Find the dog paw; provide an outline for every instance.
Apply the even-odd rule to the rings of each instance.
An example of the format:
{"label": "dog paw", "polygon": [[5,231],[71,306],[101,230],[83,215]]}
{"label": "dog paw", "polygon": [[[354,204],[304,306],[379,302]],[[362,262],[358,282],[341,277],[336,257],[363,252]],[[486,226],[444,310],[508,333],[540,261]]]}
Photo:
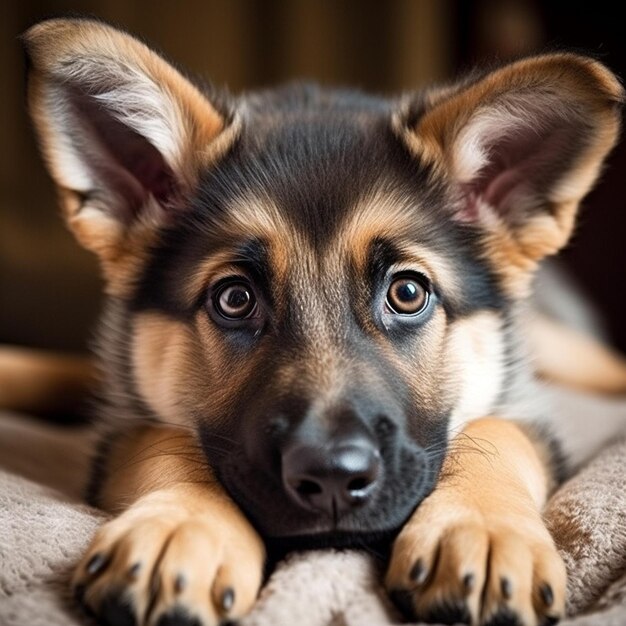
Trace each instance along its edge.
{"label": "dog paw", "polygon": [[75,594],[84,608],[102,623],[111,626],[211,626],[240,617],[249,611],[255,600],[261,585],[264,556],[261,540],[243,518],[234,519],[232,510],[220,515],[219,509],[191,511],[168,507],[159,510],[144,504],[132,508],[100,529],[75,573],[73,584]]}
{"label": "dog paw", "polygon": [[564,565],[539,515],[517,510],[513,504],[508,511],[485,511],[460,495],[436,490],[419,508],[395,541],[386,581],[392,599],[408,617],[430,623],[447,624],[461,623],[488,626],[542,626],[556,623],[564,612],[566,577]]}

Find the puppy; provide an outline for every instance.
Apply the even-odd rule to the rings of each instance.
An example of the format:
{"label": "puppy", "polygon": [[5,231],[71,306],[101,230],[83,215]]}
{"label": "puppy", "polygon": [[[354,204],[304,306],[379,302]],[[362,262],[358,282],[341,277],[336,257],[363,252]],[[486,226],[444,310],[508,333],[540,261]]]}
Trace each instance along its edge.
{"label": "puppy", "polygon": [[29,61],[29,105],[46,163],[57,186],[66,222],[81,244],[99,256],[108,298],[96,346],[101,382],[98,411],[102,438],[89,487],[90,501],[118,515],[100,529],[73,578],[79,600],[105,624],[215,624],[244,615],[252,607],[262,582],[267,547],[358,546],[395,539],[385,581],[394,598],[412,617],[430,622],[535,625],[555,622],[564,612],[566,572],[540,514],[548,493],[566,471],[591,453],[592,443],[571,442],[573,428],[551,421],[548,404],[530,402],[542,394],[526,346],[526,302],[538,262],[559,250],[571,235],[579,202],[590,189],[618,135],[623,88],[609,70],[595,60],[563,52],[527,58],[441,88],[390,99],[311,86],[292,86],[238,97],[196,86],[136,38],[97,21],[56,19],[36,24],[23,37]]}

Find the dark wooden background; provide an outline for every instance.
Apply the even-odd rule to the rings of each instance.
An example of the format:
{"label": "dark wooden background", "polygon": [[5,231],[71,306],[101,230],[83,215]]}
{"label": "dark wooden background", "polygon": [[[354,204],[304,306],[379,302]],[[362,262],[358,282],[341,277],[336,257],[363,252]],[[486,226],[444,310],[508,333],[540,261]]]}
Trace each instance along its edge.
{"label": "dark wooden background", "polygon": [[[351,85],[382,92],[395,92],[450,78],[456,72],[484,59],[505,58],[530,51],[560,48],[577,49],[597,55],[623,76],[626,71],[626,26],[609,1],[597,0],[590,5],[556,1],[504,0],[190,0],[155,2],[148,0],[6,0],[0,8],[0,62],[3,90],[0,106],[1,134],[0,157],[0,342],[59,349],[83,350],[100,304],[100,285],[95,261],[72,241],[56,212],[53,189],[40,163],[24,110],[24,70],[18,35],[32,22],[45,16],[72,13],[95,15],[114,22],[142,36],[193,73],[229,86],[235,92],[297,78],[313,79],[328,84]],[[619,146],[601,184],[586,201],[575,240],[562,257],[582,285],[600,305],[616,345],[626,352],[626,296],[623,289],[626,248],[623,242],[626,231],[626,145]]]}

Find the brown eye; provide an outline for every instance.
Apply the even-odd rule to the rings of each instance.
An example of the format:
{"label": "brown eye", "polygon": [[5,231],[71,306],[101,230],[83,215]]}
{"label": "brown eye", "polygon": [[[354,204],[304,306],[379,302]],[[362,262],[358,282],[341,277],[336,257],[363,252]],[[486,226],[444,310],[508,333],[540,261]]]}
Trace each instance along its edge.
{"label": "brown eye", "polygon": [[214,297],[214,306],[216,311],[224,318],[228,320],[240,320],[250,317],[255,310],[257,303],[256,298],[252,289],[248,284],[242,281],[227,283],[217,290]]}
{"label": "brown eye", "polygon": [[406,315],[416,315],[425,309],[428,303],[429,293],[423,284],[417,278],[410,276],[401,276],[394,279],[389,288],[386,301],[390,309],[397,314]]}

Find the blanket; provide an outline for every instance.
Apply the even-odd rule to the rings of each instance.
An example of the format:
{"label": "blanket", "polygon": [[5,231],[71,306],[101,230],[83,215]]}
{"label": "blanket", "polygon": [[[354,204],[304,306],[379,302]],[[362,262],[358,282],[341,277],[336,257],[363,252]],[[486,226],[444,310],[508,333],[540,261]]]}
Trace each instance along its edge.
{"label": "blanket", "polygon": [[[75,609],[68,592],[69,572],[106,516],[80,502],[77,477],[82,475],[86,461],[84,452],[89,434],[44,428],[22,418],[0,421],[0,464],[12,470],[0,470],[0,626],[79,626],[90,622]],[[626,622],[626,440],[617,440],[557,490],[548,503],[545,514],[567,566],[569,578],[568,618],[563,626],[624,626]],[[255,610],[243,621],[242,626],[380,626],[401,623],[401,619],[387,599],[381,586],[382,565],[365,552],[328,550],[293,554],[278,566],[263,590]]]}

